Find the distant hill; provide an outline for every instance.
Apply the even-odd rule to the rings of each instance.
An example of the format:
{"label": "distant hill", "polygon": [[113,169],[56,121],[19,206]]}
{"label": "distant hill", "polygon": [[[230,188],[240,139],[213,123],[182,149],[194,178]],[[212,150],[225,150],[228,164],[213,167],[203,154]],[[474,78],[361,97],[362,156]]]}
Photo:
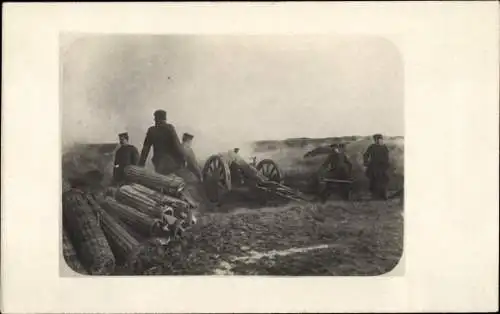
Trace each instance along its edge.
{"label": "distant hill", "polygon": [[[270,150],[274,150],[282,148],[308,148],[312,149],[319,146],[324,146],[342,142],[346,144],[356,141],[361,140],[372,140],[372,135],[364,136],[355,135],[351,136],[332,137],[320,138],[291,138],[283,140],[266,140],[256,141],[252,144],[255,152],[265,152]],[[404,139],[404,136],[390,136],[386,139]]]}

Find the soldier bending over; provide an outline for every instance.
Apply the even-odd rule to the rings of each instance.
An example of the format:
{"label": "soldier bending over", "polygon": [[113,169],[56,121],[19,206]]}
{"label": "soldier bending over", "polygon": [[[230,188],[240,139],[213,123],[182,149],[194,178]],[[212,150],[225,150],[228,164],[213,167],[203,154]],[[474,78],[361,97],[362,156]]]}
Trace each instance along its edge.
{"label": "soldier bending over", "polygon": [[[352,165],[349,159],[345,153],[343,144],[333,144],[330,146],[332,149],[332,151],[322,165],[323,173],[320,173],[320,177],[328,179],[345,180],[350,180],[351,176],[352,169]],[[320,197],[321,201],[325,202],[328,198],[332,192],[330,188],[328,183],[324,184],[320,184]],[[350,187],[348,183],[339,183],[339,189],[342,199],[348,199],[349,197]]]}
{"label": "soldier bending over", "polygon": [[203,180],[202,173],[197,160],[195,156],[194,152],[191,146],[194,136],[188,133],[184,133],[182,139],[182,144],[184,149],[184,153],[186,160],[186,168],[189,170],[201,181]]}
{"label": "soldier bending over", "polygon": [[184,166],[185,162],[184,149],[180,142],[175,129],[173,125],[166,122],[166,111],[162,110],[158,110],[154,112],[154,119],[155,125],[148,129],[144,142],[139,162],[139,166],[144,166],[150,150],[151,146],[153,147],[153,154],[152,161],[156,172],[165,175],[172,173]]}

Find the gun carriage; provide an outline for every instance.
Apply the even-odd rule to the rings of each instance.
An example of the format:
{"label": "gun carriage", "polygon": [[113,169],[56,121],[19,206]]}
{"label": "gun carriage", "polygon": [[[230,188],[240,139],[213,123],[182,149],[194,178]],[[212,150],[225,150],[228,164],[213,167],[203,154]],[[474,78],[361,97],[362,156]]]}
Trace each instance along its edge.
{"label": "gun carriage", "polygon": [[241,158],[222,153],[218,153],[209,157],[205,163],[202,171],[206,196],[211,203],[221,203],[230,194],[242,193],[248,195],[250,194],[263,201],[274,199],[280,199],[284,201],[306,201],[309,199],[300,192],[287,186],[282,183],[282,174],[280,170],[272,160],[268,159],[263,160],[256,165],[247,162]]}

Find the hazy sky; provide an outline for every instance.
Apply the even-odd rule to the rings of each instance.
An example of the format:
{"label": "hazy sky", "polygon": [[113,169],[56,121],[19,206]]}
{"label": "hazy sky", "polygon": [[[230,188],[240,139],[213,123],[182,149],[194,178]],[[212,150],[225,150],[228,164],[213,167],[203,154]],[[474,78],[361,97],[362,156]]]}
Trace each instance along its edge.
{"label": "hazy sky", "polygon": [[123,131],[130,133],[132,143],[141,148],[145,131],[152,123],[153,110],[162,108],[168,112],[168,120],[176,126],[180,136],[185,130],[194,133],[196,144],[214,153],[244,141],[266,139],[283,139],[291,137],[321,137],[351,135],[366,135],[378,132],[390,135],[404,135],[404,96],[403,65],[398,50],[389,42],[376,37],[300,36],[155,36],[143,35],[95,36],[62,37],[61,44],[62,83],[61,97],[63,116],[63,144],[79,141],[107,142],[116,140],[116,134]]}

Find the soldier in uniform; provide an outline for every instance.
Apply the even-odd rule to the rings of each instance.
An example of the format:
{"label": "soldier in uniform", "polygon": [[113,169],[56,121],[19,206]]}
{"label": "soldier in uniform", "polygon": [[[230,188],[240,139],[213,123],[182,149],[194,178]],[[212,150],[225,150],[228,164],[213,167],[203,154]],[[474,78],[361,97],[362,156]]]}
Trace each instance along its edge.
{"label": "soldier in uniform", "polygon": [[374,199],[387,199],[387,187],[389,179],[387,172],[389,168],[389,151],[387,147],[383,142],[383,137],[380,133],[373,136],[374,144],[370,145],[363,156],[364,161],[364,165],[366,168],[366,174],[370,182],[370,191]]}
{"label": "soldier in uniform", "polygon": [[155,125],[148,129],[144,142],[139,162],[139,166],[144,166],[151,147],[153,147],[153,154],[152,161],[156,172],[162,174],[166,175],[174,172],[181,168],[185,163],[184,149],[180,142],[175,129],[173,125],[166,122],[166,111],[162,110],[158,110],[154,112],[154,119]]}
{"label": "soldier in uniform", "polygon": [[139,158],[139,153],[136,147],[130,144],[129,143],[129,138],[128,133],[120,133],[118,136],[120,145],[119,149],[115,152],[114,168],[113,177],[114,183],[120,185],[124,180],[124,170],[126,166],[131,165],[137,165]]}
{"label": "soldier in uniform", "polygon": [[[351,176],[352,168],[352,164],[347,156],[344,151],[344,144],[333,144],[330,146],[332,150],[322,165],[323,173],[320,173],[320,176],[324,178],[329,178],[339,180],[350,180]],[[328,188],[328,184],[320,184],[320,198],[323,202],[327,200],[331,193],[331,189]],[[350,186],[346,183],[339,183],[339,189],[342,199],[348,199],[349,197]]]}
{"label": "soldier in uniform", "polygon": [[197,160],[195,156],[194,152],[191,146],[194,136],[188,133],[184,133],[182,137],[182,143],[186,160],[186,168],[188,169],[201,181],[203,180],[202,175],[202,173]]}

